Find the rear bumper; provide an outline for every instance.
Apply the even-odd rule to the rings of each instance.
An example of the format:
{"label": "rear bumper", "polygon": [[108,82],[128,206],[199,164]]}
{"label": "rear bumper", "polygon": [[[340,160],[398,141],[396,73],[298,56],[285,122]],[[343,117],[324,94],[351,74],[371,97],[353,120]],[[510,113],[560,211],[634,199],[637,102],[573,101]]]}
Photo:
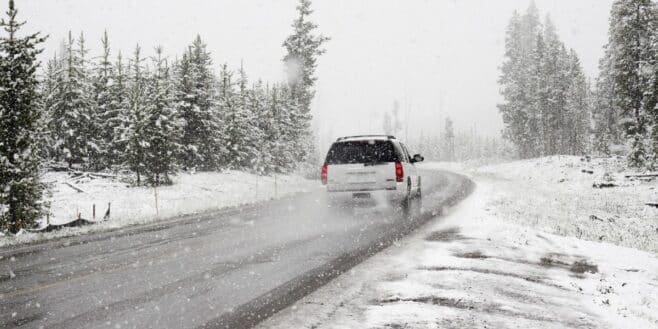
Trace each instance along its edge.
{"label": "rear bumper", "polygon": [[326,191],[330,193],[349,192],[355,193],[362,192],[366,192],[387,191],[393,192],[397,191],[397,187],[385,188],[369,188],[365,189],[359,188],[358,189],[354,188],[334,188],[328,187]]}
{"label": "rear bumper", "polygon": [[404,199],[407,193],[405,184],[396,184],[396,186],[387,188],[354,188],[334,186],[327,186],[327,194],[330,199],[339,199],[344,200],[351,199],[356,196],[363,197],[364,195],[368,195],[373,199],[392,201],[400,201]]}
{"label": "rear bumper", "polygon": [[384,185],[380,184],[339,184],[330,182],[328,185],[326,185],[327,192],[332,193],[353,192],[351,193],[368,192],[379,192],[394,193],[399,192],[403,193],[406,192],[407,187],[405,183],[388,182]]}

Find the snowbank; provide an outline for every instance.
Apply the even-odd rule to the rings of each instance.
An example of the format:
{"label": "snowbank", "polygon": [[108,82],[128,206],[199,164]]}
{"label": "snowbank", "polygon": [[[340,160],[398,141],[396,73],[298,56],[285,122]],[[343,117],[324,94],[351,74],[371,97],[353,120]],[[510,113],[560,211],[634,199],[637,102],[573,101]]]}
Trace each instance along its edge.
{"label": "snowbank", "polygon": [[[76,180],[70,187],[71,179],[66,173],[48,173],[44,180],[53,183],[50,224],[62,224],[70,222],[77,218],[79,213],[81,218],[92,220],[94,216],[92,210],[95,204],[97,224],[74,228],[66,228],[52,233],[32,233],[22,232],[16,237],[8,236],[0,237],[0,246],[16,244],[57,237],[82,234],[94,231],[99,231],[154,221],[175,216],[253,203],[282,197],[319,188],[319,183],[296,176],[278,176],[276,180],[276,192],[274,177],[265,177],[237,171],[229,171],[221,173],[184,173],[174,177],[174,185],[156,188],[140,187],[131,187],[117,180],[103,178]],[[111,204],[109,220],[102,221],[109,204]],[[79,192],[76,187],[84,192]]]}
{"label": "snowbank", "polygon": [[[650,202],[658,202],[658,178],[651,181],[624,177],[635,173],[625,169],[623,161],[612,158],[586,160],[579,157],[567,156],[554,156],[540,159],[533,159],[478,167],[438,164],[427,164],[431,168],[447,168],[463,172],[472,177],[495,186],[488,206],[502,219],[538,229],[544,232],[596,241],[610,242],[620,245],[658,253],[658,209],[645,205]],[[594,188],[593,184],[609,183],[616,186],[609,188]]]}

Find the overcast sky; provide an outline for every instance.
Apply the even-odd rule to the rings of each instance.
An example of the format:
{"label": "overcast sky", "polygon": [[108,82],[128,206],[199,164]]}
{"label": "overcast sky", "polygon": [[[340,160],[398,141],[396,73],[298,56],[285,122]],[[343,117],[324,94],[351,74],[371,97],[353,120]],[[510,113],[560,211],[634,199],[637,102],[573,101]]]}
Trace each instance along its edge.
{"label": "overcast sky", "polygon": [[[427,135],[441,127],[446,116],[452,116],[459,130],[474,127],[484,135],[497,135],[503,126],[496,107],[500,99],[496,82],[503,57],[504,32],[513,10],[526,11],[529,0],[315,0],[313,20],[319,24],[321,32],[333,39],[326,45],[327,53],[319,60],[317,94],[314,106],[315,125],[324,141],[339,135],[380,132],[383,113],[391,109],[396,98],[402,105],[401,119],[407,123],[410,139],[423,130]],[[199,32],[214,56],[216,69],[223,62],[237,68],[242,59],[251,77],[272,81],[282,80],[285,76],[281,62],[284,52],[281,43],[291,31],[290,25],[295,15],[296,0],[92,0],[17,0],[20,18],[28,21],[27,30],[40,30],[51,35],[45,47],[47,56],[51,56],[69,29],[76,35],[84,29],[89,46],[98,51],[103,30],[107,29],[114,51],[130,52],[138,42],[147,51],[161,44],[172,57],[181,52]],[[597,73],[597,63],[607,38],[608,15],[612,0],[536,0],[543,15],[550,13],[563,40],[578,52],[588,75],[593,79]]]}

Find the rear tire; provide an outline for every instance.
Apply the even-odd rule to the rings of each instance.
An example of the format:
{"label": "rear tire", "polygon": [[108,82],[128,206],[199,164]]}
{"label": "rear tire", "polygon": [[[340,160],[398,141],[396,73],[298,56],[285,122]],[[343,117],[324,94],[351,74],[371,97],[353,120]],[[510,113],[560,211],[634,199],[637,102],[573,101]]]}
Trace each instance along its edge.
{"label": "rear tire", "polygon": [[410,213],[412,200],[412,194],[411,183],[412,182],[408,181],[407,188],[407,192],[401,203],[401,207],[404,213],[408,215]]}
{"label": "rear tire", "polygon": [[418,186],[416,198],[417,208],[418,214],[420,214],[422,210],[422,192],[421,183],[421,179],[419,176],[418,181]]}

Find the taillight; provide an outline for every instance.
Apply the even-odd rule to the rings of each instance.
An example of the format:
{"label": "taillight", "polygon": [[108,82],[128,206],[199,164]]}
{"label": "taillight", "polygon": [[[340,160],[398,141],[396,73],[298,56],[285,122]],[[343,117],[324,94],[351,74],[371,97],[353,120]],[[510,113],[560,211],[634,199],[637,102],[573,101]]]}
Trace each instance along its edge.
{"label": "taillight", "polygon": [[321,181],[323,185],[326,185],[327,183],[327,179],[328,167],[326,164],[322,166],[321,173]]}
{"label": "taillight", "polygon": [[403,167],[401,162],[396,162],[395,165],[396,181],[399,182],[404,182],[404,174]]}

